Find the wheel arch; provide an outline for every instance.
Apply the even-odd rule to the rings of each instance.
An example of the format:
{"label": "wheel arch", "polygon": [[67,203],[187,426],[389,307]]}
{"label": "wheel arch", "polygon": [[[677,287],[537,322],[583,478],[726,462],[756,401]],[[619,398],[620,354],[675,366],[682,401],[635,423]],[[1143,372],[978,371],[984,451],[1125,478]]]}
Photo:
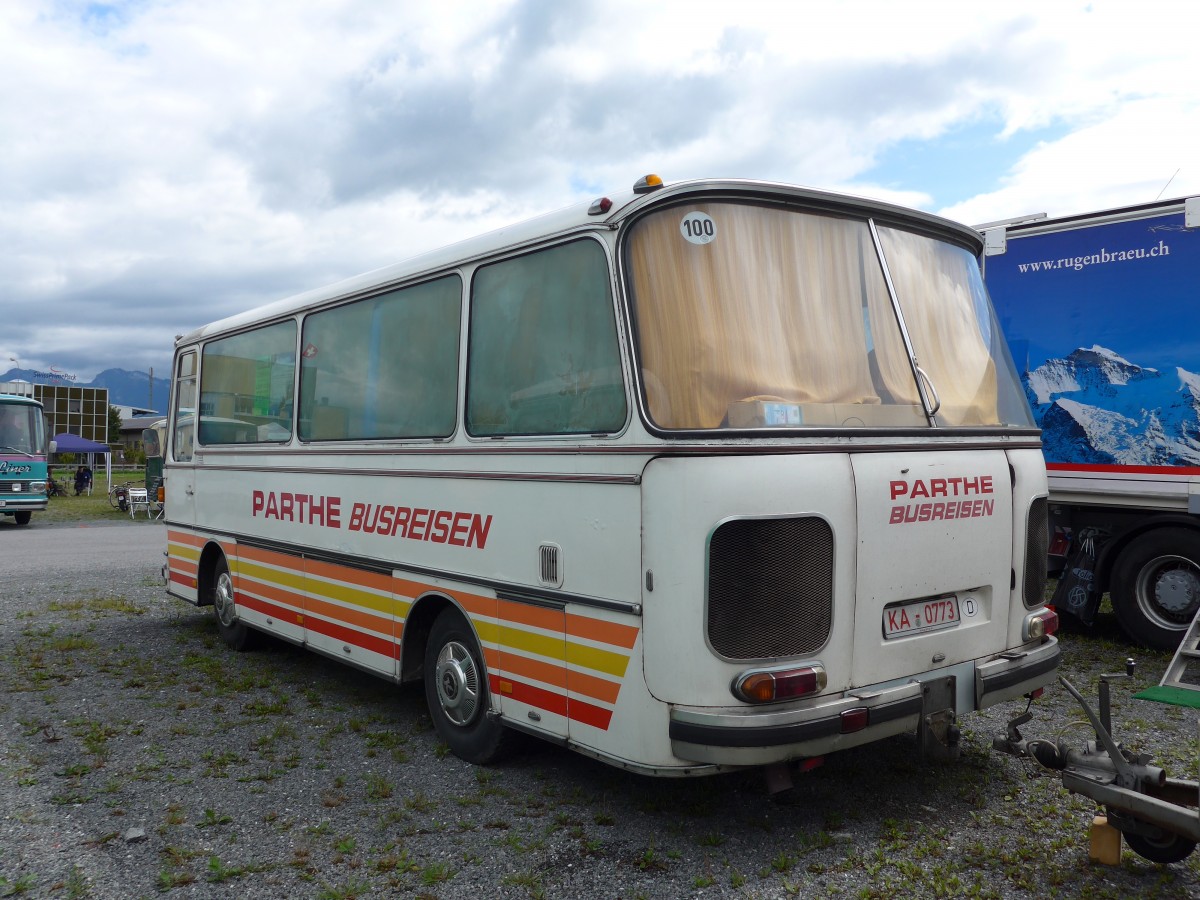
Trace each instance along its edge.
{"label": "wheel arch", "polygon": [[432,591],[421,596],[414,602],[404,623],[401,644],[400,683],[406,683],[422,681],[427,643],[434,622],[444,610],[453,609],[460,615],[474,635],[481,653],[484,649],[473,622],[463,607],[444,593]]}
{"label": "wheel arch", "polygon": [[224,549],[215,540],[209,540],[202,550],[197,566],[197,606],[208,606],[213,604],[212,598],[214,573],[218,560],[226,556]]}

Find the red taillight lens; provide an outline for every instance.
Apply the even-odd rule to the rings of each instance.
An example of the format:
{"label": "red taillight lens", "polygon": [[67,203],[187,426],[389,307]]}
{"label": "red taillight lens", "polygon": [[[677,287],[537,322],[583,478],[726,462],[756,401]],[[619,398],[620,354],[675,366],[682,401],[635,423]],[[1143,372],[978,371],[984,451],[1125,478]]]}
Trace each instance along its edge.
{"label": "red taillight lens", "polygon": [[840,713],[841,731],[844,734],[854,733],[863,729],[869,724],[869,710],[866,708],[854,708]]}
{"label": "red taillight lens", "polygon": [[1052,609],[1047,608],[1044,620],[1044,635],[1053,635],[1058,631],[1059,625],[1059,618],[1056,612]]}
{"label": "red taillight lens", "polygon": [[1046,636],[1052,635],[1057,632],[1059,625],[1059,619],[1057,613],[1052,608],[1044,608],[1026,617],[1023,629],[1024,633],[1023,637],[1025,641],[1039,640]]}
{"label": "red taillight lens", "polygon": [[818,693],[826,687],[827,677],[823,667],[814,665],[788,670],[757,671],[745,673],[734,682],[733,691],[738,698],[754,703],[761,703],[800,698]]}

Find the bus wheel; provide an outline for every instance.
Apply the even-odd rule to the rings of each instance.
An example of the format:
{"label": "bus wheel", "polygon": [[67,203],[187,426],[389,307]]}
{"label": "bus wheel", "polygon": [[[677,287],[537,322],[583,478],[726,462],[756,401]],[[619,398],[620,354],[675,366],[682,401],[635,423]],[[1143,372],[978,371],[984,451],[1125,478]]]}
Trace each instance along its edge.
{"label": "bus wheel", "polygon": [[257,643],[258,633],[240,621],[237,612],[234,588],[228,565],[224,555],[220,555],[215,563],[211,585],[211,598],[219,633],[224,642],[233,649],[240,652],[252,649]]}
{"label": "bus wheel", "polygon": [[434,621],[425,651],[424,680],[427,703],[436,731],[455,755],[470,763],[487,764],[501,758],[509,749],[514,733],[488,716],[490,696],[486,664],[470,627],[456,610],[446,609]]}
{"label": "bus wheel", "polygon": [[32,512],[28,510],[23,510],[15,512],[14,516],[17,525],[27,525],[31,520]]}
{"label": "bus wheel", "polygon": [[1182,528],[1167,528],[1149,532],[1133,540],[1121,553],[1114,566],[1111,596],[1118,620],[1124,631],[1137,642],[1154,649],[1175,650],[1200,606],[1200,534]]}

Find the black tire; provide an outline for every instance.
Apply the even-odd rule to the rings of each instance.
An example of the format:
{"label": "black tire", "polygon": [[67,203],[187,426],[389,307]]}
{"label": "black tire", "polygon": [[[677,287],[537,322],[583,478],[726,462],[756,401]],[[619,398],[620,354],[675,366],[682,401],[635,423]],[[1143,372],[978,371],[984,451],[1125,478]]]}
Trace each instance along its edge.
{"label": "black tire", "polygon": [[258,643],[259,633],[242,622],[237,614],[236,597],[227,561],[221,554],[214,565],[209,590],[218,631],[222,639],[228,646],[236,651],[241,652],[253,649]]}
{"label": "black tire", "polygon": [[433,624],[425,650],[424,677],[426,700],[436,731],[456,756],[468,762],[483,765],[498,761],[512,749],[516,734],[488,716],[490,704],[487,669],[473,631],[458,610],[448,609],[440,613]]}
{"label": "black tire", "polygon": [[1179,835],[1163,832],[1159,838],[1150,838],[1144,835],[1127,832],[1124,836],[1130,848],[1140,856],[1153,862],[1167,864],[1178,862],[1188,857],[1197,844]]}
{"label": "black tire", "polygon": [[27,525],[31,520],[32,512],[28,510],[23,510],[15,512],[14,516],[17,525]]}
{"label": "black tire", "polygon": [[1134,641],[1157,650],[1175,650],[1200,606],[1200,533],[1182,528],[1165,528],[1149,532],[1134,539],[1120,554],[1113,569],[1111,592],[1113,607],[1122,628]]}

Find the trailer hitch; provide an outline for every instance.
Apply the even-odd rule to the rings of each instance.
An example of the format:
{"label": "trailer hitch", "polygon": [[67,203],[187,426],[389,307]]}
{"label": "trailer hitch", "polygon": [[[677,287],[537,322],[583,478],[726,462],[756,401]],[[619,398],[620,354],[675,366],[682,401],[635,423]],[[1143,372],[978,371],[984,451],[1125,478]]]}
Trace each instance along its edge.
{"label": "trailer hitch", "polygon": [[1187,857],[1200,841],[1200,783],[1168,777],[1164,769],[1153,765],[1149,754],[1131,752],[1116,741],[1111,730],[1110,683],[1132,677],[1137,663],[1129,659],[1124,673],[1100,675],[1098,714],[1071,683],[1060,674],[1059,681],[1080,705],[1095,731],[1096,739],[1085,742],[1082,749],[1073,748],[1065,741],[1023,737],[1019,728],[1032,720],[1032,697],[1025,711],[1008,722],[1005,736],[993,739],[993,749],[1021,758],[1031,758],[1046,768],[1058,772],[1067,791],[1089,797],[1107,808],[1108,824],[1122,833],[1132,850],[1147,859],[1161,863],[1177,862]]}

